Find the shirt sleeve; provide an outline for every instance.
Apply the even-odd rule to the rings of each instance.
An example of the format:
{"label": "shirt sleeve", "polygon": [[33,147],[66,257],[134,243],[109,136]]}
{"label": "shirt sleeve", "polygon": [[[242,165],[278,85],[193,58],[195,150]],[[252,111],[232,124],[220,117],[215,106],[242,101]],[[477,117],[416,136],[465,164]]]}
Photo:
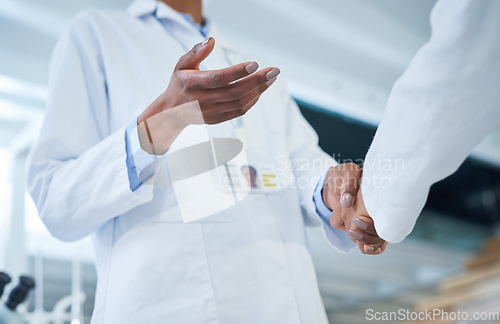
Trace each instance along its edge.
{"label": "shirt sleeve", "polygon": [[366,157],[362,185],[363,198],[368,212],[373,219],[379,236],[392,243],[400,242],[410,233],[426,201],[431,185],[456,171],[475,146],[492,130],[500,124],[498,107],[500,93],[498,89],[500,82],[500,61],[497,56],[500,51],[500,20],[498,16],[500,1],[445,0],[437,3],[431,15],[432,38],[416,55],[407,70],[393,88],[382,120]]}
{"label": "shirt sleeve", "polygon": [[126,152],[127,156],[126,159],[130,189],[130,190],[135,191],[142,183],[142,179],[146,180],[153,176],[155,169],[149,167],[154,163],[165,157],[168,151],[163,154],[164,155],[158,156],[152,155],[143,150],[140,144],[137,123],[137,117],[127,125],[125,130]]}

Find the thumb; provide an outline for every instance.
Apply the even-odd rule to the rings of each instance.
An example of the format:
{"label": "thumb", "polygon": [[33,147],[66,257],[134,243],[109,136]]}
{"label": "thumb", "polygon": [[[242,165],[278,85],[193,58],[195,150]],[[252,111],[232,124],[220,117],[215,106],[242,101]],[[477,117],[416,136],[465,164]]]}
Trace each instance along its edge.
{"label": "thumb", "polygon": [[354,164],[349,166],[350,168],[344,174],[342,186],[341,191],[341,207],[348,208],[352,206],[357,195],[359,189],[361,174],[361,168]]}
{"label": "thumb", "polygon": [[215,40],[211,37],[209,37],[201,43],[196,44],[191,50],[180,58],[176,66],[175,70],[198,70],[201,62],[207,58],[209,54],[214,50]]}

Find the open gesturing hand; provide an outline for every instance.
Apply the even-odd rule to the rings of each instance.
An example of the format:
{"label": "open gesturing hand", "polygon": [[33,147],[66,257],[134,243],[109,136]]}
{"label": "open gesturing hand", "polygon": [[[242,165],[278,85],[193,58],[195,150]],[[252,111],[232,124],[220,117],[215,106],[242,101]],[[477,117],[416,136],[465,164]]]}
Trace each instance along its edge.
{"label": "open gesturing hand", "polygon": [[195,45],[189,52],[179,58],[166,89],[138,118],[139,136],[142,148],[150,154],[161,155],[165,153],[179,134],[189,125],[210,124],[218,124],[242,116],[256,104],[262,94],[275,82],[281,71],[276,67],[269,67],[259,70],[257,62],[245,62],[217,70],[201,71],[200,64],[214,51],[215,41],[211,36],[203,42]]}

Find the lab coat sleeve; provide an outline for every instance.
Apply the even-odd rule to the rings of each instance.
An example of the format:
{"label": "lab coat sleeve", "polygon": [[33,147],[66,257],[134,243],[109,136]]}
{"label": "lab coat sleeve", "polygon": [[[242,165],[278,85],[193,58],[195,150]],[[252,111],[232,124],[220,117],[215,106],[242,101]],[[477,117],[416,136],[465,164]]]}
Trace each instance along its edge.
{"label": "lab coat sleeve", "polygon": [[445,0],[437,3],[431,15],[432,35],[430,40],[416,55],[407,70],[393,88],[381,123],[366,157],[362,187],[362,194],[368,212],[373,218],[378,234],[390,243],[400,242],[410,233],[426,201],[431,185],[455,172],[474,147],[490,131],[499,124],[500,82],[500,20],[498,16],[500,9],[500,1]]}
{"label": "lab coat sleeve", "polygon": [[321,149],[318,144],[318,137],[315,131],[302,115],[299,108],[294,100],[290,96],[286,90],[283,90],[283,100],[287,101],[287,139],[290,156],[291,165],[295,179],[295,185],[298,189],[301,206],[306,226],[320,227],[328,243],[340,252],[349,252],[356,246],[349,237],[346,232],[335,228],[318,213],[317,207],[322,205],[314,201],[314,194],[316,189],[323,186],[324,180],[324,175],[330,166],[334,166],[338,164],[335,160]]}
{"label": "lab coat sleeve", "polygon": [[82,15],[74,21],[69,29],[58,42],[52,59],[49,82],[49,91],[45,117],[38,140],[31,155],[28,170],[28,189],[37,207],[40,217],[50,232],[57,238],[67,241],[77,240],[88,235],[110,220],[142,204],[149,202],[153,197],[153,186],[141,186],[135,191],[130,190],[126,161],[125,126],[113,132],[109,130],[109,110],[107,96],[106,80],[95,36]]}

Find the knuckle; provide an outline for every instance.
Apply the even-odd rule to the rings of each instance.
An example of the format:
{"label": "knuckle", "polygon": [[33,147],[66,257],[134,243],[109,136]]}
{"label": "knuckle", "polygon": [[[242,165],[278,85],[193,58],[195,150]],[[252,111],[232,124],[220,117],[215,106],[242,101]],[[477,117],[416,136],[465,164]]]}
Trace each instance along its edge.
{"label": "knuckle", "polygon": [[361,171],[361,167],[358,164],[350,162],[349,164],[348,162],[348,168],[350,171],[359,172]]}
{"label": "knuckle", "polygon": [[343,163],[336,165],[333,169],[334,174],[339,175],[343,174],[345,170],[345,164],[341,164]]}
{"label": "knuckle", "polygon": [[221,72],[213,72],[211,76],[211,82],[213,87],[220,87],[223,83],[223,79],[220,73]]}
{"label": "knuckle", "polygon": [[194,54],[196,54],[198,51],[200,46],[201,45],[197,44],[196,45],[195,44],[191,50],[191,53]]}
{"label": "knuckle", "polygon": [[190,51],[185,54],[186,57],[194,55],[198,52],[200,48],[200,44],[195,44],[197,45],[194,45]]}
{"label": "knuckle", "polygon": [[349,176],[347,182],[348,187],[354,187],[356,186],[358,181],[357,182],[357,177],[355,176]]}
{"label": "knuckle", "polygon": [[236,100],[235,104],[235,108],[238,110],[240,110],[244,108],[245,107],[245,103],[244,100],[240,99],[238,100]]}
{"label": "knuckle", "polygon": [[179,78],[180,78],[182,84],[183,90],[184,91],[186,92],[190,90],[189,89],[193,87],[194,83],[193,77],[189,74],[180,74]]}
{"label": "knuckle", "polygon": [[238,100],[236,99],[240,98],[240,91],[234,87],[231,87],[228,92],[228,99],[233,100]]}
{"label": "knuckle", "polygon": [[182,67],[184,62],[185,61],[188,54],[184,54],[186,55],[181,56],[178,61],[176,65],[174,70],[176,71],[181,70]]}

